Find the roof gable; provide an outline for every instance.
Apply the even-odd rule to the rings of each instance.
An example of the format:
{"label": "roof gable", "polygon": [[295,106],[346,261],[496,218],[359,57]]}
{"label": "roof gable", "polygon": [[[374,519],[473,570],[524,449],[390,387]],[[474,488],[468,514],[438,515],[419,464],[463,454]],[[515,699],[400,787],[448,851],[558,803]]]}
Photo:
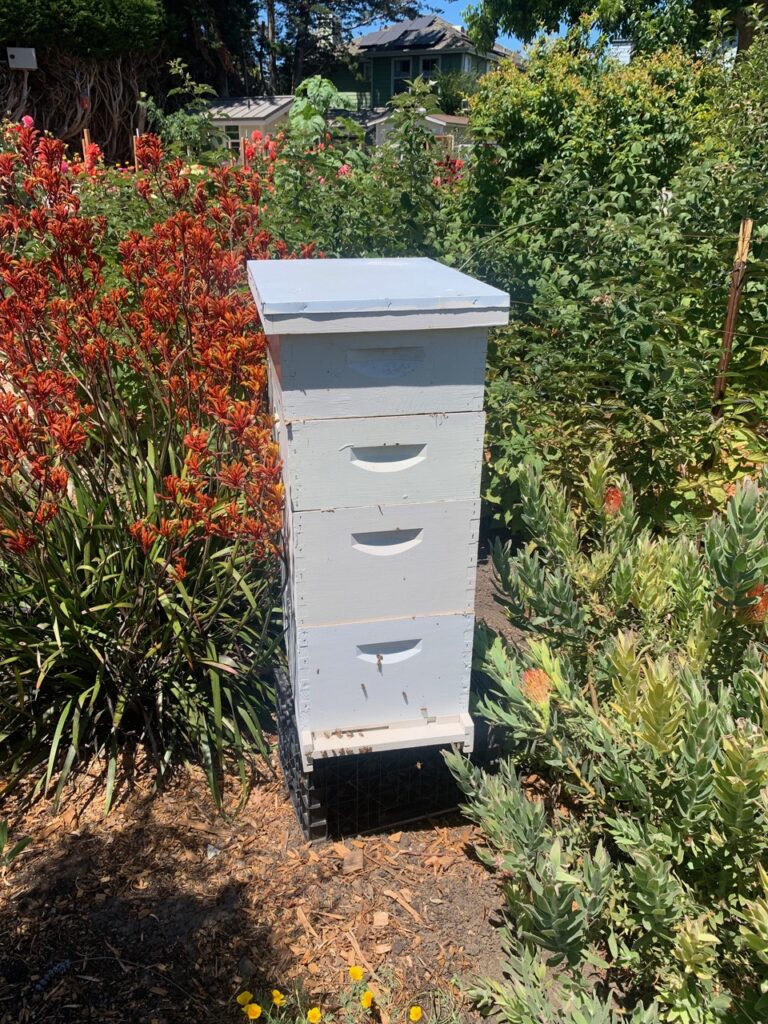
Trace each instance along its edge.
{"label": "roof gable", "polygon": [[397,23],[359,37],[353,41],[352,48],[359,53],[432,49],[475,49],[467,34],[436,15],[428,15]]}

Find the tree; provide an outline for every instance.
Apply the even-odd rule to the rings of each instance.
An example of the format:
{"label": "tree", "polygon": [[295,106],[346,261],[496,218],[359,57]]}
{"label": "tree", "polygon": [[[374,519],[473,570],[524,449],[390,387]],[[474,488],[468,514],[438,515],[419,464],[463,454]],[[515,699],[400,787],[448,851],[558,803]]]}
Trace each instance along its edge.
{"label": "tree", "polygon": [[306,78],[325,72],[333,65],[347,56],[347,46],[356,30],[380,21],[396,21],[415,17],[425,6],[417,0],[332,0],[321,7],[308,0],[284,0],[282,7],[283,32],[281,42],[285,57],[284,77],[294,88]]}
{"label": "tree", "polygon": [[563,24],[573,26],[583,19],[589,19],[591,25],[605,32],[614,32],[630,38],[643,47],[674,44],[695,47],[712,34],[712,23],[720,21],[719,12],[726,11],[725,21],[737,35],[741,50],[749,46],[753,36],[751,13],[764,17],[768,10],[765,0],[754,6],[734,0],[608,0],[523,0],[480,0],[479,4],[468,9],[465,17],[470,32],[479,47],[489,48],[499,34],[512,34],[528,43],[540,32],[556,33]]}
{"label": "tree", "polygon": [[141,92],[150,92],[165,106],[175,83],[166,71],[168,58],[181,59],[189,68],[192,79],[214,86],[218,93],[261,91],[264,84],[260,73],[252,74],[261,63],[257,0],[37,0],[0,0],[0,38],[11,44],[36,47],[40,70],[27,74],[0,70],[0,107],[15,119],[31,114],[37,124],[78,148],[83,130],[87,127],[110,159],[128,157],[134,126],[140,125],[137,103]]}

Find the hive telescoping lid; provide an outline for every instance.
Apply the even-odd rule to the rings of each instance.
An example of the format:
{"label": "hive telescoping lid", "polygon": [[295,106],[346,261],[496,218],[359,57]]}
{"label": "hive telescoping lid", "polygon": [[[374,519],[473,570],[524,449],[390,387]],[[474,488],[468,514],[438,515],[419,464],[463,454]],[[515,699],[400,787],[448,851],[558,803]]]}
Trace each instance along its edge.
{"label": "hive telescoping lid", "polygon": [[248,266],[249,284],[267,334],[300,334],[386,330],[447,328],[502,325],[508,322],[509,297],[506,293],[428,258],[330,259],[249,261]]}

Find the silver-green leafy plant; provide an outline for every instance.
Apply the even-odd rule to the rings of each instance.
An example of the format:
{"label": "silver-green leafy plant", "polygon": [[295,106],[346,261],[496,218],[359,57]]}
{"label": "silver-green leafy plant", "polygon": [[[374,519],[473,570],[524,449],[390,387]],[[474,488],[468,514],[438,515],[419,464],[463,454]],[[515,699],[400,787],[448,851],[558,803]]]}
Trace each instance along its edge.
{"label": "silver-green leafy plant", "polygon": [[[768,478],[743,483],[701,536],[658,537],[639,526],[629,484],[612,473],[610,455],[593,457],[576,493],[569,493],[530,470],[524,481],[522,514],[531,538],[518,552],[497,544],[494,553],[501,605],[526,640],[516,647],[499,636],[484,635],[479,660],[493,683],[479,710],[501,735],[508,755],[494,775],[453,754],[448,760],[467,797],[466,811],[484,832],[480,857],[503,877],[507,909],[508,979],[478,986],[476,997],[510,1024],[580,1024],[617,1021],[704,1024],[765,1021],[768,1012]],[[537,776],[536,786],[525,783],[530,771]]]}

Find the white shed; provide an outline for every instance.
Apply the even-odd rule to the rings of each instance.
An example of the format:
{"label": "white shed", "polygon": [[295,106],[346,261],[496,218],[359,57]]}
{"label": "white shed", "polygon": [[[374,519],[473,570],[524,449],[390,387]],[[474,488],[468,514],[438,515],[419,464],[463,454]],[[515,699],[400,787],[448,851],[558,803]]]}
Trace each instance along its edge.
{"label": "white shed", "polygon": [[263,133],[275,131],[286,119],[294,98],[291,94],[282,96],[226,98],[214,99],[210,105],[213,123],[224,131],[231,149],[239,151],[240,139],[249,139],[253,131],[257,130]]}
{"label": "white shed", "polygon": [[[424,113],[421,121],[421,127],[432,134],[450,152],[457,150],[468,144],[470,140],[469,118],[465,116],[459,115],[449,115],[438,112]],[[367,123],[367,128],[375,130],[374,141],[377,146],[382,145],[393,128],[392,111],[388,111]]]}

